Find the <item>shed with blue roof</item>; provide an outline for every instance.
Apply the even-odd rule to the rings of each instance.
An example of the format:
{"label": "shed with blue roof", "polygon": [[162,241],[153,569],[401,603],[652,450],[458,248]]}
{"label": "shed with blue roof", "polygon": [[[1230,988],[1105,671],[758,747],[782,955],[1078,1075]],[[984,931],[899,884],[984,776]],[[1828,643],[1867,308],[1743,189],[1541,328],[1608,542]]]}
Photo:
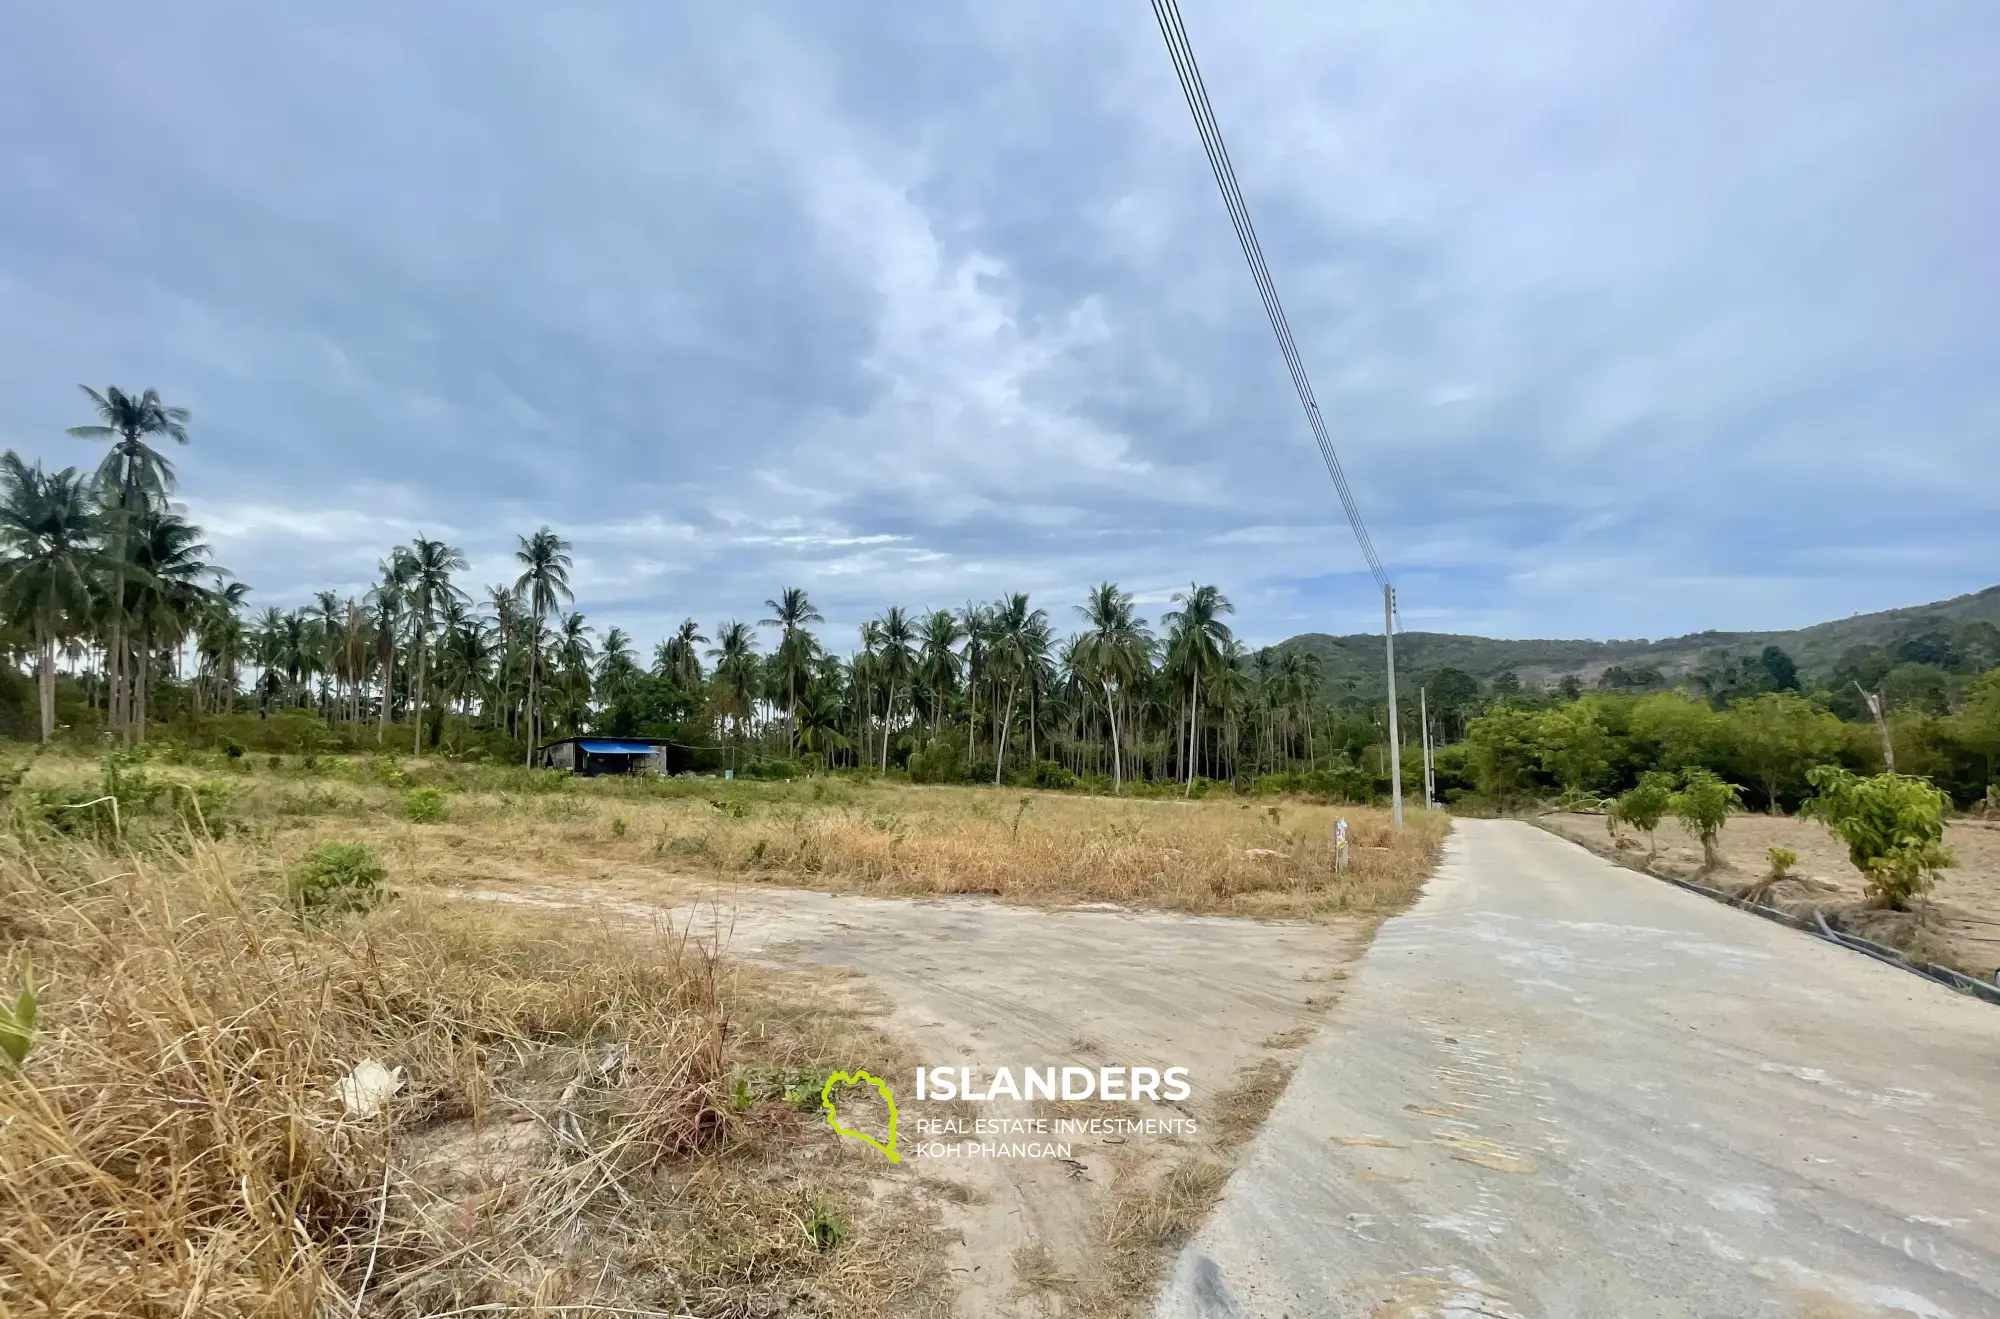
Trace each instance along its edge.
{"label": "shed with blue roof", "polygon": [[669,743],[658,738],[587,736],[567,737],[536,748],[535,765],[543,767],[562,769],[584,776],[669,772]]}

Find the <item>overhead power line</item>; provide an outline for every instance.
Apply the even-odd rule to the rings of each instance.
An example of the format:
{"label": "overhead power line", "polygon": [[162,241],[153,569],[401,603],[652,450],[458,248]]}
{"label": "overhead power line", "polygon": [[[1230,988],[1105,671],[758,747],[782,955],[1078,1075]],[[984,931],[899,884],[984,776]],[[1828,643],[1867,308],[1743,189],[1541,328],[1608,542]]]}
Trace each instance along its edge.
{"label": "overhead power line", "polygon": [[1266,262],[1204,85],[1175,0],[1152,0],[1153,8],[1225,204],[1310,427],[1358,545],[1377,585],[1386,592],[1390,581],[1374,547],[1317,402]]}

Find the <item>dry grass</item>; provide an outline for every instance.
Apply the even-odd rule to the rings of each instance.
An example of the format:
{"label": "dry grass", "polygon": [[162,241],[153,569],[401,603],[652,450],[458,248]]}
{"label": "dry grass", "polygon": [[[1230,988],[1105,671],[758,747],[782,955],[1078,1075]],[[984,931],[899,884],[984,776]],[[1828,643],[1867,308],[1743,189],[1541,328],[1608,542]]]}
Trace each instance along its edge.
{"label": "dry grass", "polygon": [[[826,1002],[740,976],[670,933],[645,943],[607,929],[530,913],[470,910],[413,892],[366,917],[302,923],[267,877],[277,866],[256,838],[108,850],[20,828],[0,838],[0,939],[14,980],[30,954],[43,1005],[36,1047],[18,1071],[0,1061],[0,1311],[70,1316],[413,1314],[603,1305],[702,1315],[928,1313],[942,1304],[923,1249],[924,1211],[906,1194],[870,1199],[867,1165],[782,1099],[739,1104],[734,1080],[897,1056]],[[404,1089],[373,1119],[344,1112],[335,1084],[364,1057],[403,1069]],[[815,1242],[806,1226],[827,1205],[847,1223],[844,1243]]]}
{"label": "dry grass", "polygon": [[[386,851],[402,881],[456,884],[649,870],[891,895],[983,894],[1031,904],[1105,902],[1191,912],[1306,918],[1391,912],[1410,902],[1432,865],[1449,822],[1443,815],[1412,811],[1412,829],[1397,836],[1384,810],[1218,797],[1205,800],[1139,799],[830,779],[796,782],[550,780],[546,775],[427,762],[381,772],[373,762],[350,760],[273,772],[259,764],[205,777],[225,784],[233,813],[286,860],[322,838],[360,839]],[[407,772],[446,792],[443,823],[411,824],[402,817]],[[29,782],[84,784],[98,772],[91,763],[51,761],[38,765]],[[1335,877],[1330,836],[1337,817],[1349,820],[1352,869]],[[154,775],[203,778],[201,769],[165,767]]]}
{"label": "dry grass", "polygon": [[[0,952],[33,954],[46,1028],[21,1074],[0,1076],[0,1310],[72,1315],[500,1313],[591,1306],[698,1315],[944,1313],[934,1196],[784,1098],[792,1080],[859,1065],[901,1075],[913,1061],[865,1022],[869,1007],[832,974],[809,979],[724,966],[684,938],[530,906],[457,902],[430,889],[645,874],[714,877],[894,895],[985,894],[1036,905],[1106,902],[1205,913],[1304,918],[1387,914],[1415,897],[1448,825],[1421,811],[1398,837],[1382,811],[1276,802],[1140,800],[826,780],[791,784],[583,781],[430,762],[144,764],[157,792],[124,784],[120,829],[45,808],[100,792],[99,763],[50,755],[35,762],[0,845]],[[1116,1182],[1100,1227],[1106,1270],[1082,1282],[1026,1267],[1087,1314],[1129,1311],[1219,1190],[1231,1151],[1260,1121],[1286,1079],[1277,1061],[1242,1077],[1216,1151],[1160,1173],[1133,1165]],[[366,842],[384,857],[401,898],[363,917],[303,923],[282,898],[285,879],[307,849],[327,840]],[[346,1116],[333,1087],[362,1058],[401,1068],[407,1084],[381,1118]],[[414,785],[443,790],[443,821],[413,823],[403,808]],[[1335,875],[1329,838],[1337,815],[1349,819],[1353,869]],[[50,818],[91,837],[53,835]]]}

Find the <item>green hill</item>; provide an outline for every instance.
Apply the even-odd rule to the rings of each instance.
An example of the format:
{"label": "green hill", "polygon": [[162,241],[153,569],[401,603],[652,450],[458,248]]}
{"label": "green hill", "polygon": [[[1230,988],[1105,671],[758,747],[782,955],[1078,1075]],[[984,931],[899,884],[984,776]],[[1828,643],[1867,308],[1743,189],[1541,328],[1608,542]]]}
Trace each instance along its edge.
{"label": "green hill", "polygon": [[[1720,654],[1751,655],[1772,644],[1784,649],[1807,677],[1826,675],[1853,647],[1893,648],[1934,633],[1957,644],[1971,624],[2000,629],[2000,585],[1944,601],[1865,614],[1786,631],[1748,632],[1709,631],[1659,640],[1616,640],[1504,639],[1426,632],[1397,634],[1398,672],[1407,681],[1445,667],[1461,669],[1485,683],[1510,670],[1526,684],[1552,686],[1572,674],[1588,688],[1612,666],[1657,668],[1671,684]],[[1379,634],[1338,636],[1310,633],[1289,638],[1277,647],[1318,656],[1330,698],[1357,702],[1378,700],[1383,690],[1383,642]],[[1975,628],[1973,644],[1991,645],[1986,632]],[[2000,655],[1991,655],[1986,663],[2000,663]]]}

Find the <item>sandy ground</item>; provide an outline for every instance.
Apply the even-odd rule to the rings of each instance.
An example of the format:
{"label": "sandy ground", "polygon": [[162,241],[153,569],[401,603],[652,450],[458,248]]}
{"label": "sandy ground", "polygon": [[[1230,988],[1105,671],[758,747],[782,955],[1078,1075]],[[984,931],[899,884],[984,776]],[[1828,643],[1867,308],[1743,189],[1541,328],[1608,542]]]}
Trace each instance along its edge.
{"label": "sandy ground", "polygon": [[1419,905],[1384,925],[1209,1220],[1179,1256],[1155,1313],[1164,1319],[1266,1316],[1408,1319],[1771,1316],[1775,1319],[1948,1319],[2000,1314],[2000,1095],[2000,1008],[1614,865],[1522,822],[1461,820]]}
{"label": "sandy ground", "polygon": [[[1946,839],[1959,861],[1930,894],[1923,920],[1932,936],[1923,950],[1947,965],[1991,981],[2000,965],[2000,826],[1976,820],[1949,823]],[[1794,873],[1831,888],[1815,891],[1794,888],[1782,893],[1787,906],[1822,904],[1829,908],[1860,905],[1865,896],[1862,876],[1848,861],[1845,845],[1819,822],[1758,814],[1732,816],[1721,836],[1721,848],[1734,873],[1722,878],[1740,885],[1768,872],[1766,853],[1773,845],[1791,848],[1800,858]],[[1690,876],[1701,867],[1700,844],[1676,821],[1668,820],[1658,829],[1655,868]],[[1540,817],[1539,823],[1601,851],[1609,841],[1603,815],[1555,813]],[[1645,857],[1643,835],[1629,835],[1637,845],[1620,853],[1637,862]],[[1905,944],[1908,930],[1861,931],[1888,936],[1884,941]]]}
{"label": "sandy ground", "polygon": [[[1101,1216],[1115,1194],[1194,1156],[1228,1165],[1245,1132],[1228,1092],[1271,1062],[1293,1063],[1365,945],[1372,923],[1299,924],[1102,909],[1033,910],[982,899],[887,899],[727,885],[658,873],[634,872],[595,883],[515,883],[472,891],[491,899],[597,910],[652,922],[665,917],[738,957],[780,967],[846,968],[879,1000],[883,1028],[908,1041],[924,1064],[985,1069],[1053,1065],[1187,1067],[1192,1094],[1185,1102],[924,1104],[914,1100],[914,1077],[895,1077],[906,1159],[884,1176],[931,1179],[958,1241],[948,1262],[958,1289],[957,1312],[969,1316],[1057,1314],[1107,1281]],[[1118,1115],[1196,1120],[1195,1133],[1068,1138],[1071,1158],[908,1157],[916,1120]],[[1050,1140],[1020,1134],[981,1140]]]}

